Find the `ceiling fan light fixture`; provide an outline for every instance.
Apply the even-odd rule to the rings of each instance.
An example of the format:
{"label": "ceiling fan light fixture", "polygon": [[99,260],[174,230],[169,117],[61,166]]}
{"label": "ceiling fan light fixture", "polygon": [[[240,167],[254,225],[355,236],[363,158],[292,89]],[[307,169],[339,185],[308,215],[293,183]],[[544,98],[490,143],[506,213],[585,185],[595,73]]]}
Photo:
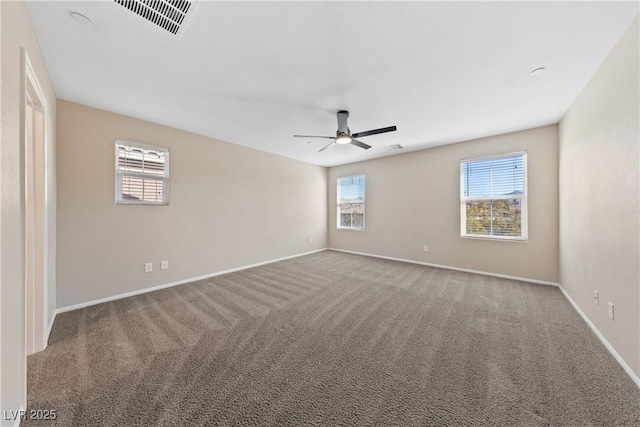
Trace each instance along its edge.
{"label": "ceiling fan light fixture", "polygon": [[351,143],[352,139],[351,136],[342,134],[344,135],[339,135],[336,139],[336,143],[341,144],[347,144]]}

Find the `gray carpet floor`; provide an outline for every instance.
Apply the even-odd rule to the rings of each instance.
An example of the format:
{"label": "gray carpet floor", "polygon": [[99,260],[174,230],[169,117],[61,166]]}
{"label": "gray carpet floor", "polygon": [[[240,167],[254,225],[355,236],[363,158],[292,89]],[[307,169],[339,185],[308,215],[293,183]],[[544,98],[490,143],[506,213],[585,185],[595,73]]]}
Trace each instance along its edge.
{"label": "gray carpet floor", "polygon": [[31,421],[21,425],[102,426],[415,426],[640,426],[640,392],[561,294],[557,288],[335,252],[327,251],[61,314],[56,319],[47,349],[28,358],[28,409],[56,409],[58,418],[53,422]]}

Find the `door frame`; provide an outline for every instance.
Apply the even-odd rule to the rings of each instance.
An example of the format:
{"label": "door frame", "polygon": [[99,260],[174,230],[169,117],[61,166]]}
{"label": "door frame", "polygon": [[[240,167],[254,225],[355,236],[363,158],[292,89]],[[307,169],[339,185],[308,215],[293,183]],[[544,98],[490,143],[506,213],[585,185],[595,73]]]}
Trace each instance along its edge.
{"label": "door frame", "polygon": [[25,229],[25,311],[26,355],[46,349],[48,337],[47,313],[48,299],[48,232],[46,195],[47,189],[47,169],[46,158],[47,136],[45,118],[45,113],[47,106],[46,98],[26,51],[23,48],[24,74],[24,146],[24,189],[23,193]]}

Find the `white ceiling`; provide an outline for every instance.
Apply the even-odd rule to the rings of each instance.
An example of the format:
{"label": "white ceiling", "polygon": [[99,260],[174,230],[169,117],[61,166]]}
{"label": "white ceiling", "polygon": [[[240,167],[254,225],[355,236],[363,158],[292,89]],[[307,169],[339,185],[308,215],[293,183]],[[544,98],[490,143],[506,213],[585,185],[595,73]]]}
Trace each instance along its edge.
{"label": "white ceiling", "polygon": [[[637,2],[199,2],[191,20],[180,38],[160,29],[112,1],[28,2],[28,6],[58,98],[159,123],[323,166],[331,166],[524,129],[558,123],[638,11]],[[351,145],[336,146],[319,153],[326,140],[293,139],[292,134],[335,135],[337,110],[350,110],[349,127],[355,132],[397,124],[398,132],[362,138],[374,147],[367,151]],[[91,28],[71,19],[72,10],[88,16],[95,23]],[[405,150],[389,151],[385,145],[404,144]],[[548,71],[532,77],[531,70],[545,66]]]}

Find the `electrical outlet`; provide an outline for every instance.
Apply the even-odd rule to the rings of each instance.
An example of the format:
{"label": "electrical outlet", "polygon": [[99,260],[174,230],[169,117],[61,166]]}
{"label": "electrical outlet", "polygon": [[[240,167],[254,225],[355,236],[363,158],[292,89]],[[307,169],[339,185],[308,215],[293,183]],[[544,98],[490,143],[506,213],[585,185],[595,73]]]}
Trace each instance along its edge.
{"label": "electrical outlet", "polygon": [[428,245],[424,245],[423,247],[423,251],[426,252],[428,251]]}
{"label": "electrical outlet", "polygon": [[614,307],[613,303],[609,302],[608,303],[608,315],[611,320],[614,320]]}
{"label": "electrical outlet", "polygon": [[596,290],[594,290],[594,301],[595,305],[599,305],[599,292]]}
{"label": "electrical outlet", "polygon": [[153,264],[150,262],[144,264],[144,269],[145,273],[152,272],[153,268]]}
{"label": "electrical outlet", "polygon": [[169,268],[169,264],[168,260],[165,260],[161,262],[161,269],[163,270],[167,270]]}
{"label": "electrical outlet", "polygon": [[309,237],[309,244],[312,244],[313,240],[312,237]]}

